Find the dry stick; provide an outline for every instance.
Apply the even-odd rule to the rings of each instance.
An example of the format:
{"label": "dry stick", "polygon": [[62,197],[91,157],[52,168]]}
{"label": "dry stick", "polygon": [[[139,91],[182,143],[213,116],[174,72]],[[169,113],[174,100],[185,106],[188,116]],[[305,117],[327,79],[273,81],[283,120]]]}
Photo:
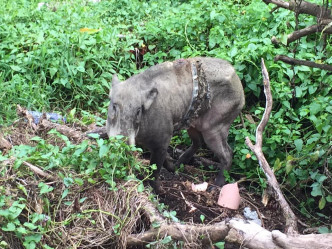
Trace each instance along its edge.
{"label": "dry stick", "polygon": [[263,133],[265,126],[267,125],[272,108],[272,104],[273,102],[271,93],[269,76],[263,60],[263,58],[261,63],[264,87],[264,91],[266,98],[266,105],[264,113],[261,121],[257,128],[256,133],[256,143],[257,144],[253,145],[249,137],[246,137],[246,143],[249,148],[254,152],[257,157],[259,164],[263,170],[267,178],[268,182],[274,193],[281,207],[284,216],[286,221],[286,228],[285,230],[287,234],[292,234],[297,233],[297,219],[284,197],[281,190],[276,178],[267,161],[262,151],[262,147]]}
{"label": "dry stick", "polygon": [[24,161],[23,164],[27,166],[35,173],[41,176],[51,180],[54,181],[57,179],[53,176],[45,172],[36,166],[35,166],[28,162]]}
{"label": "dry stick", "polygon": [[277,61],[282,61],[288,64],[293,65],[304,65],[310,67],[318,68],[329,71],[332,71],[332,66],[330,65],[324,64],[320,64],[309,61],[295,59],[284,55],[277,55],[274,60]]}

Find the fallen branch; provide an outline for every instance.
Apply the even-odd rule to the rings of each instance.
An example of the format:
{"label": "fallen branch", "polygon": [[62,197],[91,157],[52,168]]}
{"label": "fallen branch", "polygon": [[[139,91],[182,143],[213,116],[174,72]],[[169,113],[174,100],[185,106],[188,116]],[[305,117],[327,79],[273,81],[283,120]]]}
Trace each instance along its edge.
{"label": "fallen branch", "polygon": [[312,3],[305,1],[300,1],[300,3],[293,0],[292,0],[288,2],[281,0],[263,0],[263,2],[267,4],[271,3],[276,5],[279,7],[287,9],[296,12],[300,14],[306,14],[314,16],[318,18],[325,19],[332,19],[331,10],[326,8],[323,6]]}
{"label": "fallen branch", "polygon": [[331,65],[323,64],[319,64],[314,62],[302,60],[298,60],[298,59],[291,58],[285,55],[277,55],[274,60],[277,61],[282,61],[288,64],[293,65],[304,65],[310,67],[318,68],[329,71],[332,71],[332,67]]}
{"label": "fallen branch", "polygon": [[55,181],[56,179],[57,178],[45,172],[38,167],[31,164],[31,163],[24,161],[23,164],[27,166],[35,173],[50,180]]}
{"label": "fallen branch", "polygon": [[286,221],[286,234],[292,234],[297,233],[297,219],[284,197],[281,190],[276,178],[264,155],[262,151],[263,131],[268,122],[270,114],[272,109],[272,105],[273,101],[270,86],[270,82],[268,73],[264,63],[263,58],[261,64],[262,66],[262,70],[264,87],[264,91],[266,98],[266,105],[264,113],[261,121],[257,128],[256,133],[256,143],[254,146],[249,138],[250,137],[246,137],[246,144],[256,155],[260,165],[266,176],[269,184],[277,198],[276,198],[280,205],[284,216]]}
{"label": "fallen branch", "polygon": [[320,23],[320,24],[313,25],[296,31],[288,35],[287,40],[287,45],[291,44],[290,43],[295,41],[305,36],[318,32],[320,32],[328,34],[332,34],[332,27],[329,27],[327,26],[332,20],[325,20],[325,21]]}
{"label": "fallen branch", "polygon": [[46,119],[46,115],[43,115],[38,126],[38,128],[48,131],[52,129],[55,129],[60,133],[66,136],[71,139],[72,139],[76,142],[78,142],[84,139],[85,135],[78,131],[65,125],[54,123]]}
{"label": "fallen branch", "polygon": [[227,226],[225,222],[216,223],[212,225],[185,224],[175,222],[169,223],[165,222],[161,224],[160,223],[160,227],[155,229],[150,229],[150,230],[140,234],[133,234],[127,237],[127,246],[139,245],[143,245],[157,240],[162,239],[166,236],[171,236],[173,240],[182,241],[186,242],[186,246],[190,246],[194,247],[193,244],[197,244],[199,240],[203,245],[209,245],[216,242],[224,240],[229,230],[228,224]]}

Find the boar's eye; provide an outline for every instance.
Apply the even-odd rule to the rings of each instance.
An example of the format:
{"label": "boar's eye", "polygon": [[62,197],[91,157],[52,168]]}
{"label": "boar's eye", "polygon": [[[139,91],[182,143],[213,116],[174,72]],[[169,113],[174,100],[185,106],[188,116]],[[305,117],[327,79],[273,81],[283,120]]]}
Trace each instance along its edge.
{"label": "boar's eye", "polygon": [[117,106],[118,105],[114,104],[112,106],[114,112],[116,112]]}
{"label": "boar's eye", "polygon": [[117,113],[117,104],[111,103],[109,106],[108,113],[111,119],[114,119],[116,117]]}
{"label": "boar's eye", "polygon": [[134,123],[135,129],[137,128],[140,122],[142,109],[141,108],[140,106],[139,109],[138,107],[136,111]]}

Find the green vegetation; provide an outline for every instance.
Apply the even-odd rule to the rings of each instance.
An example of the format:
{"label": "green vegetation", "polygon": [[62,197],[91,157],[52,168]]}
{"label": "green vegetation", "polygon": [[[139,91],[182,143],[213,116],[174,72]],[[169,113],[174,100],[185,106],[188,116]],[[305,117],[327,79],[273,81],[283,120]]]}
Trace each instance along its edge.
{"label": "green vegetation", "polygon": [[[296,27],[294,13],[281,9],[270,13],[271,7],[259,0],[249,1],[194,0],[190,1],[152,0],[148,1],[130,0],[105,1],[95,4],[84,1],[48,1],[50,6],[37,10],[38,0],[0,0],[0,125],[9,125],[17,118],[15,110],[17,103],[32,110],[56,111],[85,123],[97,121],[101,124],[106,117],[109,86],[115,72],[122,80],[161,61],[194,56],[208,56],[226,59],[234,65],[244,85],[246,96],[246,106],[243,114],[245,129],[238,118],[231,129],[229,139],[234,149],[234,158],[231,176],[244,175],[250,180],[249,188],[260,193],[266,186],[266,181],[255,157],[245,158],[250,151],[243,142],[246,135],[254,141],[255,129],[264,110],[265,102],[262,87],[260,59],[264,58],[270,77],[274,102],[273,111],[264,135],[263,150],[293,208],[306,217],[316,226],[328,225],[332,198],[331,164],[332,104],[332,77],[327,71],[301,66],[292,66],[273,60],[276,55],[283,54],[293,57],[293,50],[296,46],[296,58],[332,65],[332,38],[327,39],[327,44],[320,43],[320,34],[310,36],[288,47],[282,45],[276,46],[271,43],[271,37],[276,36],[282,43]],[[129,175],[150,174],[127,152],[137,149],[128,146],[120,140],[105,141],[99,138],[94,145],[85,141],[75,146],[60,134],[54,134],[64,139],[64,148],[49,144],[39,138],[35,138],[36,146],[21,145],[13,148],[9,155],[0,156],[2,161],[13,155],[18,158],[14,170],[18,169],[23,160],[35,163],[47,170],[61,167],[73,169],[82,174],[83,178],[67,180],[77,185],[82,181],[94,181],[90,176],[97,173],[109,183],[111,188],[116,188],[114,178],[125,178]],[[37,228],[37,221],[44,219],[33,213],[30,223],[21,224],[18,217],[25,207],[25,200],[4,196],[4,189],[0,189],[0,219],[3,231],[12,231],[24,241],[26,248],[31,248],[40,241],[41,227]],[[315,18],[300,14],[298,27],[302,28],[315,23]],[[184,132],[173,139],[172,146],[188,142],[188,135]],[[41,195],[51,190],[41,183],[40,188]],[[0,178],[6,170],[0,167]],[[135,48],[142,53],[135,57]],[[3,209],[7,203],[12,203],[11,207]],[[40,231],[28,237],[30,231]],[[64,172],[63,179],[71,178]],[[103,167],[97,167],[103,161]]]}

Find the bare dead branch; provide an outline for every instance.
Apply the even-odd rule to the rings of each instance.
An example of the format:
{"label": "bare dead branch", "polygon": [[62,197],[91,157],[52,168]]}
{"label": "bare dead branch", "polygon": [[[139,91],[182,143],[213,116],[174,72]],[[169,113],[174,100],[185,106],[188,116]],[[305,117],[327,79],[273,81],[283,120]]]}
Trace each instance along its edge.
{"label": "bare dead branch", "polygon": [[282,61],[288,64],[293,65],[304,65],[309,67],[318,68],[329,71],[332,71],[332,67],[331,65],[323,64],[319,64],[314,62],[302,60],[298,60],[298,59],[291,58],[285,55],[277,55],[274,60],[277,61]]}
{"label": "bare dead branch", "polygon": [[279,203],[284,216],[286,221],[286,234],[296,234],[298,230],[297,229],[297,219],[295,215],[291,209],[283,195],[277,180],[262,151],[262,147],[263,133],[265,127],[268,122],[271,113],[272,107],[272,96],[270,86],[270,82],[268,73],[262,58],[262,70],[264,87],[264,91],[266,98],[266,105],[264,113],[261,121],[256,130],[256,143],[254,146],[249,138],[250,137],[246,137],[246,143],[249,148],[254,152],[259,162],[259,164],[267,177],[268,183],[272,190],[276,198]]}
{"label": "bare dead branch", "polygon": [[262,0],[267,4],[271,3],[278,6],[295,12],[295,11],[300,14],[306,14],[310,15],[315,16],[318,18],[325,19],[332,19],[331,10],[319,5],[305,1],[301,1],[300,5],[293,0],[286,2],[282,0]]}
{"label": "bare dead branch", "polygon": [[332,34],[332,27],[327,27],[327,26],[332,20],[325,20],[325,21],[318,24],[307,27],[306,28],[295,31],[292,33],[288,35],[287,41],[287,45],[294,41],[295,41],[301,38],[301,37],[309,35],[317,32],[321,32],[327,34]]}
{"label": "bare dead branch", "polygon": [[57,179],[53,176],[45,172],[38,167],[31,164],[31,163],[24,161],[23,164],[29,167],[34,173],[51,180],[54,181]]}
{"label": "bare dead branch", "polygon": [[79,132],[72,128],[65,125],[54,123],[48,120],[42,116],[42,117],[38,126],[38,128],[48,131],[52,129],[55,129],[59,132],[71,139],[72,139],[77,142],[81,141],[84,137],[84,135],[80,132]]}
{"label": "bare dead branch", "polygon": [[195,241],[202,240],[203,245],[209,244],[210,241],[214,243],[220,241],[224,240],[229,230],[228,225],[225,224],[225,222],[216,223],[212,225],[183,224],[175,222],[169,224],[165,223],[161,224],[159,228],[155,229],[151,229],[143,233],[137,234],[133,234],[127,237],[127,246],[140,245],[149,243],[165,237],[166,236],[171,236],[175,240],[180,241],[184,241],[187,243],[195,243]]}

